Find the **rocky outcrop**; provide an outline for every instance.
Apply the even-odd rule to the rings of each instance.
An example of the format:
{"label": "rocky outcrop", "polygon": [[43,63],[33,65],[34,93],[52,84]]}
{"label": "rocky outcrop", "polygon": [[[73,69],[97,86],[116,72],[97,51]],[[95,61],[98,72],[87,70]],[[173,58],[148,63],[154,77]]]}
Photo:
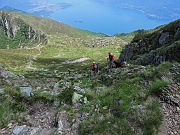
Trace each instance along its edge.
{"label": "rocky outcrop", "polygon": [[128,61],[134,64],[138,64],[145,65],[152,64],[157,65],[163,62],[164,61],[175,61],[180,62],[180,20],[178,20],[166,25],[159,29],[151,33],[149,32],[140,33],[136,35],[131,43],[125,46],[120,55],[119,60],[120,62],[124,62],[124,61],[128,62]]}
{"label": "rocky outcrop", "polygon": [[[1,64],[0,65],[0,86],[8,85],[11,86],[21,84],[21,82],[23,82],[25,78],[23,77],[25,76],[20,75],[16,75],[10,71]],[[23,85],[25,85],[24,83]]]}
{"label": "rocky outcrop", "polygon": [[47,43],[47,36],[41,31],[33,28],[33,26],[31,26],[22,20],[18,16],[6,11],[0,11],[0,27],[2,30],[0,31],[1,35],[4,35],[11,39],[18,40],[19,40],[20,44],[18,44],[19,47],[25,43],[27,44],[36,43]]}

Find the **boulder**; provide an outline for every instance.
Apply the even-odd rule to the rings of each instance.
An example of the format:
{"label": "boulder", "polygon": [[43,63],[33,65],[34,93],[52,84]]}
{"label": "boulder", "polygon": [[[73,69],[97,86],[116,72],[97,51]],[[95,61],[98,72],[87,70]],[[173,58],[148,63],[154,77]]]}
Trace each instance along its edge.
{"label": "boulder", "polygon": [[163,44],[167,43],[167,39],[168,39],[170,35],[169,32],[164,32],[166,33],[162,33],[159,39],[159,44],[163,45]]}
{"label": "boulder", "polygon": [[30,87],[25,86],[21,86],[20,89],[22,96],[25,96],[30,97],[31,96],[32,88]]}
{"label": "boulder", "polygon": [[75,91],[72,98],[72,103],[74,104],[82,102],[82,97],[84,96],[77,93]]}
{"label": "boulder", "polygon": [[29,133],[29,127],[28,127],[25,125],[21,126],[15,126],[13,130],[11,135],[28,135]]}

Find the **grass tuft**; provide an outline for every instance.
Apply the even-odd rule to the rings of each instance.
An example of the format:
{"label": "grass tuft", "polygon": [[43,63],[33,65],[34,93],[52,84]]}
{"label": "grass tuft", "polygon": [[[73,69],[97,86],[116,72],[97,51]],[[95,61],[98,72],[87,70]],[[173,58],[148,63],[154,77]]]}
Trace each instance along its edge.
{"label": "grass tuft", "polygon": [[172,83],[171,82],[169,79],[157,79],[149,85],[149,88],[150,94],[158,96],[162,94],[163,89],[168,85]]}

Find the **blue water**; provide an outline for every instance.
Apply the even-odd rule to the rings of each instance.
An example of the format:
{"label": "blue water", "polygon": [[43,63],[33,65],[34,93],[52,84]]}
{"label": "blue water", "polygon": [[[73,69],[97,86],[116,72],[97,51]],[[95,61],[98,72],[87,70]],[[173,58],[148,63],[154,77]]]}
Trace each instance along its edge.
{"label": "blue water", "polygon": [[[100,4],[100,3],[89,0],[40,0],[44,3],[63,3],[63,2],[72,4],[73,5],[67,8],[54,11],[50,14],[50,18],[55,20],[81,29],[88,30],[94,32],[98,32],[110,35],[113,35],[117,33],[126,33],[134,31],[140,29],[151,29],[163,24],[165,24],[174,20],[154,20],[147,18],[145,14],[141,12],[135,10],[122,8],[117,8],[113,6]],[[16,0],[16,2],[12,2],[11,0],[5,0],[0,2],[0,8],[6,5],[15,7],[16,8],[27,11],[31,8],[33,7],[28,0],[23,2],[23,0]]]}
{"label": "blue water", "polygon": [[51,17],[56,20],[82,29],[89,30],[95,32],[99,32],[111,35],[113,35],[117,33],[125,33],[140,29],[151,29],[156,27],[157,26],[167,23],[169,21],[161,21],[148,19],[145,14],[135,10],[122,8],[117,8],[105,5],[103,5],[99,3],[90,1],[80,0],[77,3],[77,0],[64,0],[64,2],[67,2],[72,3],[73,6],[68,8],[64,10],[60,10],[56,12],[53,13]]}

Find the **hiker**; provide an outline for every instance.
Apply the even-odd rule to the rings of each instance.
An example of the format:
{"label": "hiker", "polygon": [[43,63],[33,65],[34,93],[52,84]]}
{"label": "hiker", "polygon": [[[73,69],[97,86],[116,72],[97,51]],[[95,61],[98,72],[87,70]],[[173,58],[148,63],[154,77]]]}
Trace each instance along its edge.
{"label": "hiker", "polygon": [[109,69],[111,69],[113,65],[113,63],[115,59],[115,58],[114,54],[113,54],[109,52],[109,57],[107,59],[109,62]]}
{"label": "hiker", "polygon": [[100,71],[99,70],[98,62],[94,63],[96,64],[96,72]]}
{"label": "hiker", "polygon": [[94,61],[92,64],[92,70],[94,74],[98,72],[98,66]]}

